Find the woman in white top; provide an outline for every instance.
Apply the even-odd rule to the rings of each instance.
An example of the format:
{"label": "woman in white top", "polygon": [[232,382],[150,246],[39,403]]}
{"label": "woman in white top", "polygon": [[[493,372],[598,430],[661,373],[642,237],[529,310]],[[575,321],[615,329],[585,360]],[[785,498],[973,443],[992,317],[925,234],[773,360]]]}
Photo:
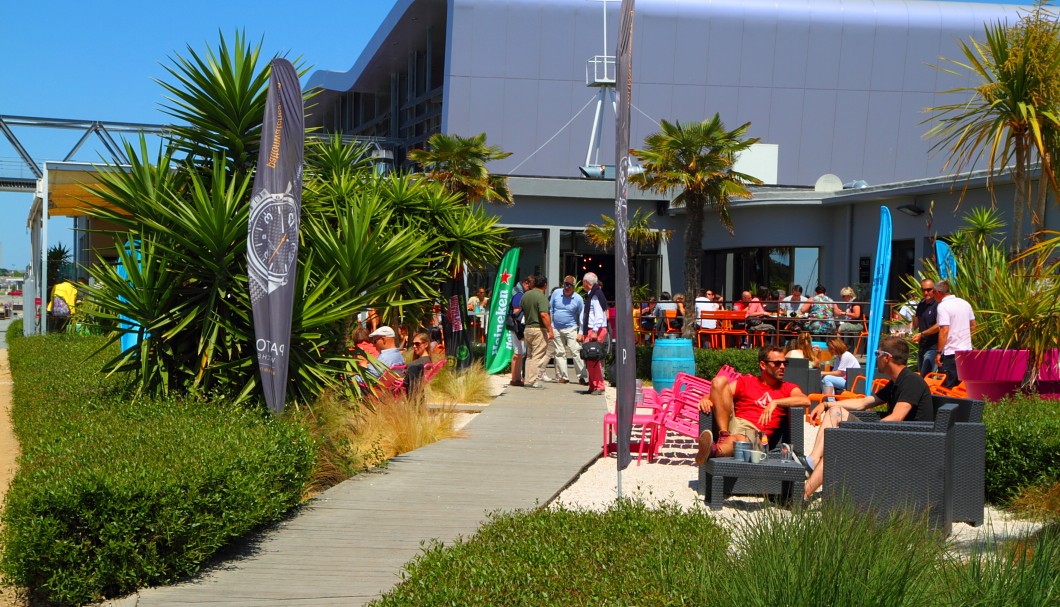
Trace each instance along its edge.
{"label": "woman in white top", "polygon": [[847,385],[846,370],[852,368],[860,368],[860,364],[854,355],[848,351],[846,344],[841,338],[835,337],[828,340],[828,349],[834,358],[832,371],[822,371],[822,387],[831,384],[837,393],[843,391]]}

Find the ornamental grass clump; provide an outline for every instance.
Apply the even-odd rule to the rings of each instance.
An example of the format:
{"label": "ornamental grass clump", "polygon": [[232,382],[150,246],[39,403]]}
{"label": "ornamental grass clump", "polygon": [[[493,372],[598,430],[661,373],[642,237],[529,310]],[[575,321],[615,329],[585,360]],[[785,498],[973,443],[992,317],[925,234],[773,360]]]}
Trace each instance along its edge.
{"label": "ornamental grass clump", "polygon": [[726,582],[717,585],[711,604],[749,607],[800,606],[866,607],[872,605],[888,607],[925,605],[933,582],[933,571],[945,549],[944,538],[930,532],[923,517],[904,514],[881,516],[874,512],[865,512],[840,502],[829,502],[818,509],[794,513],[770,509],[736,533]]}

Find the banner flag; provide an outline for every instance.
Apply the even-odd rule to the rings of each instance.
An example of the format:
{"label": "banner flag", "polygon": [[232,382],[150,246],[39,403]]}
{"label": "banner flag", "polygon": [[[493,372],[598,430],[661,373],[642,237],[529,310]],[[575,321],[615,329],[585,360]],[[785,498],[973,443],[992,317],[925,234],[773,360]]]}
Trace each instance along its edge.
{"label": "banner flag", "polygon": [[451,277],[443,284],[442,293],[445,300],[445,308],[442,315],[443,323],[443,332],[446,346],[447,366],[457,369],[469,368],[473,361],[466,309],[466,297],[463,270],[455,277]]}
{"label": "banner flag", "polygon": [[[121,335],[119,340],[121,351],[125,353],[139,346],[143,340],[149,338],[152,334],[144,331],[142,326],[136,321],[124,315],[119,315],[119,328]],[[142,255],[140,248],[140,240],[126,242],[123,247],[125,255],[119,255],[115,268],[116,275],[132,284],[125,263],[125,259],[136,264],[136,274],[140,271]],[[126,301],[124,296],[119,295],[119,301]]]}
{"label": "banner flag", "polygon": [[956,278],[957,270],[957,261],[948,243],[942,240],[935,241],[937,267],[942,280],[952,280]]}
{"label": "banner flag", "polygon": [[865,386],[866,393],[870,393],[876,370],[876,357],[873,353],[877,350],[882,330],[883,313],[886,305],[885,299],[890,267],[891,255],[892,222],[888,206],[880,206],[880,224],[875,269],[873,274],[867,335]]}
{"label": "banner flag", "polygon": [[269,409],[279,415],[285,403],[299,236],[304,140],[304,106],[298,74],[288,60],[276,58],[271,63],[271,73],[257,167],[253,186],[248,229],[248,270],[255,334],[255,346],[264,395]]}
{"label": "banner flag", "polygon": [[516,276],[520,252],[520,248],[514,247],[505,254],[498,268],[488,312],[488,329],[486,337],[485,369],[487,374],[495,374],[504,370],[510,362],[513,354],[513,336],[506,326],[506,320],[511,310],[510,302],[513,296],[514,287],[518,280]]}
{"label": "banner flag", "polygon": [[622,0],[620,7],[620,20],[616,56],[616,89],[617,95],[616,122],[615,238],[616,270],[616,321],[617,344],[615,365],[617,386],[617,466],[620,471],[625,469],[631,461],[630,445],[635,399],[636,373],[631,286],[629,280],[627,203],[628,197],[630,118],[632,75],[632,35],[635,0]]}

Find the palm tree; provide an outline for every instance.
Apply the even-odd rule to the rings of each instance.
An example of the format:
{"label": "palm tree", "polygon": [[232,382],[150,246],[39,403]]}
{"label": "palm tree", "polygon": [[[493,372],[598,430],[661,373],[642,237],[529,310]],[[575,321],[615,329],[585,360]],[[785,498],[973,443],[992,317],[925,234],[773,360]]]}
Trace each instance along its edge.
{"label": "palm tree", "polygon": [[701,285],[701,271],[703,216],[705,207],[716,211],[722,224],[733,234],[734,230],[729,204],[732,198],[749,198],[751,194],[746,185],[762,183],[758,178],[733,170],[736,154],[751,147],[759,138],[744,138],[751,123],[746,123],[728,132],[716,113],[712,119],[688,124],[661,122],[661,131],[647,136],[644,150],[631,150],[641,161],[645,171],[630,176],[630,181],[642,188],[661,193],[680,190],[673,203],[687,207],[685,266],[685,290],[689,301],[694,300],[696,291]]}
{"label": "palm tree", "polygon": [[490,174],[486,166],[489,161],[507,158],[512,153],[502,151],[499,147],[486,145],[486,133],[467,138],[453,134],[436,133],[428,139],[429,150],[417,149],[409,151],[408,158],[422,167],[428,180],[442,183],[446,190],[462,195],[468,203],[481,201],[498,202],[510,205],[514,202],[505,177]]}
{"label": "palm tree", "polygon": [[[925,122],[937,121],[927,133],[936,140],[932,150],[944,150],[950,155],[947,164],[958,173],[973,167],[985,157],[990,174],[1011,164],[1015,189],[1013,204],[1013,243],[1022,249],[1022,229],[1025,211],[1030,210],[1032,227],[1037,234],[1043,227],[1045,199],[1049,188],[1057,189],[1054,164],[1060,127],[1060,23],[1040,2],[1033,11],[1024,16],[1016,26],[999,23],[985,25],[985,43],[972,39],[959,43],[964,60],[943,59],[957,69],[938,68],[945,72],[972,79],[975,85],[944,91],[961,95],[961,101],[926,109],[931,115]],[[1032,166],[1040,162],[1042,175],[1037,200],[1032,202]],[[993,187],[992,178],[987,185]]]}
{"label": "palm tree", "polygon": [[[669,230],[661,230],[653,229],[650,214],[642,213],[642,209],[637,209],[629,220],[627,228],[627,254],[629,261],[629,282],[634,292],[638,291],[638,285],[634,260],[639,253],[642,247],[668,241],[671,234]],[[601,214],[602,224],[586,224],[585,233],[588,242],[606,251],[614,248],[615,242],[615,220],[611,217]]]}

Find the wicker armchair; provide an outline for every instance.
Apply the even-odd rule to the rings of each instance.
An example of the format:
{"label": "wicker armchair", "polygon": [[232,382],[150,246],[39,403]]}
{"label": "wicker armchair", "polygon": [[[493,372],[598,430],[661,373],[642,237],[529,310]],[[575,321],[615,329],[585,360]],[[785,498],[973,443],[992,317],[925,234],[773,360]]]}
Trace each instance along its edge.
{"label": "wicker armchair", "polygon": [[[843,422],[839,427],[826,429],[824,494],[826,499],[841,497],[869,510],[886,513],[903,508],[910,508],[926,511],[931,526],[949,535],[954,517],[954,503],[960,500],[968,500],[961,505],[970,509],[973,499],[956,491],[959,478],[961,484],[969,482],[963,467],[975,468],[967,463],[973,455],[960,452],[957,445],[967,447],[955,425],[961,405],[947,402],[939,408],[933,424],[919,423]],[[969,426],[983,426],[968,422],[961,422]],[[981,523],[982,505],[977,518]]]}
{"label": "wicker armchair", "polygon": [[[985,499],[985,461],[986,431],[983,422],[984,401],[935,395],[932,397],[936,418],[943,405],[952,404],[956,406],[953,416],[954,424],[950,456],[949,460],[953,483],[952,508],[952,520],[978,526],[984,522]],[[935,424],[928,422],[901,422],[899,429],[914,431],[931,431]],[[862,422],[871,423],[878,420],[878,414],[871,411],[851,412]],[[859,422],[846,422],[840,425],[845,428],[867,428]]]}
{"label": "wicker armchair", "polygon": [[[793,407],[788,409],[787,419],[781,424],[781,432],[770,437],[770,447],[773,448],[783,442],[791,445],[792,449],[799,453],[803,452],[804,439],[803,426],[806,409],[802,407]],[[728,495],[773,495],[780,496],[783,492],[782,481],[771,479],[747,478],[738,478]],[[714,414],[700,412],[699,423],[700,430],[712,429],[717,437],[718,430],[714,422]],[[699,481],[698,490],[701,494],[706,495],[707,473],[705,466],[699,466]]]}

